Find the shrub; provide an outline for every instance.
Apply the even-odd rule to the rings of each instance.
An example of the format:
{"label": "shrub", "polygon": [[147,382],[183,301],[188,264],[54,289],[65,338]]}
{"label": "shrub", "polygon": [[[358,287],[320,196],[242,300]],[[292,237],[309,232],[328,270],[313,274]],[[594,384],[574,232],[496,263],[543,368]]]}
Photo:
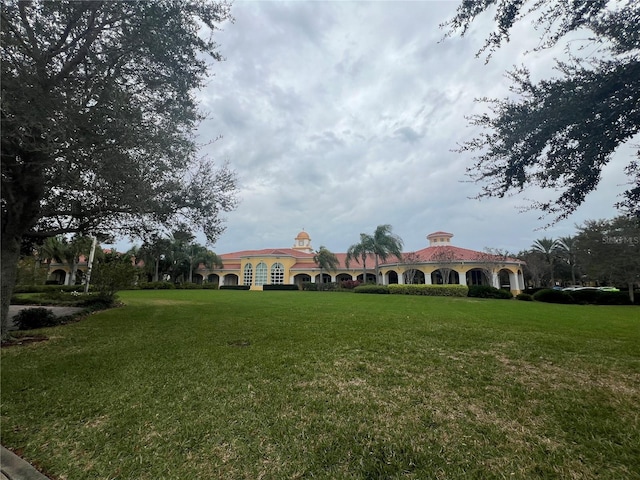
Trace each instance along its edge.
{"label": "shrub", "polygon": [[[632,305],[628,292],[599,292],[600,294],[597,298],[598,304],[603,305]],[[636,304],[639,302],[637,291],[635,294],[635,300]]]}
{"label": "shrub", "polygon": [[139,284],[139,288],[145,290],[171,289],[175,289],[176,288],[174,284],[170,282],[162,282],[142,282]]}
{"label": "shrub", "polygon": [[473,285],[469,287],[468,294],[469,297],[481,298],[504,299],[509,299],[513,298],[513,294],[510,291],[496,288],[492,286],[486,285]]}
{"label": "shrub", "polygon": [[27,330],[53,326],[61,323],[60,319],[50,310],[43,307],[35,307],[21,310],[14,318],[14,321],[20,330]]}
{"label": "shrub", "polygon": [[203,283],[202,286],[203,289],[208,289],[215,290],[219,289],[219,284],[217,283]]}
{"label": "shrub", "polygon": [[102,292],[90,294],[81,301],[79,305],[85,307],[91,311],[95,311],[107,309],[112,308],[116,303],[116,298],[115,294]]}
{"label": "shrub", "polygon": [[248,285],[223,285],[218,288],[221,290],[250,290],[250,286]]}
{"label": "shrub", "polygon": [[198,289],[202,289],[202,286],[198,284],[191,282],[186,282],[176,285],[177,290],[178,289],[191,290]]}
{"label": "shrub", "polygon": [[533,300],[548,303],[568,304],[573,303],[573,299],[571,295],[567,292],[559,290],[549,289],[538,290],[533,296]]}
{"label": "shrub", "polygon": [[263,290],[268,291],[266,290],[272,291],[276,290],[277,291],[290,291],[295,290],[295,291],[299,290],[299,289],[298,285],[294,284],[274,284],[272,285],[263,285]]}
{"label": "shrub", "polygon": [[135,267],[129,262],[115,261],[106,261],[97,263],[94,268],[91,277],[91,282],[101,298],[100,305],[104,304],[104,307],[97,307],[93,309],[102,309],[111,307],[115,303],[116,293],[120,290],[131,288],[134,284],[137,271]]}
{"label": "shrub", "polygon": [[30,293],[63,292],[84,292],[84,285],[61,285],[54,283],[55,284],[35,285],[17,285],[14,289],[13,293]]}
{"label": "shrub", "polygon": [[302,290],[307,291],[317,291],[317,284],[310,282],[303,282],[302,286]]}
{"label": "shrub", "polygon": [[529,294],[525,293],[521,293],[516,296],[517,301],[518,300],[525,301],[533,301],[533,296]]}
{"label": "shrub", "polygon": [[526,288],[523,290],[523,294],[524,293],[534,296],[533,295],[539,291],[548,289],[546,288],[548,287],[537,287],[533,288]]}
{"label": "shrub", "polygon": [[347,289],[351,290],[359,286],[360,284],[361,283],[357,280],[343,280],[340,285],[342,289]]}
{"label": "shrub", "polygon": [[604,292],[594,289],[585,289],[581,290],[575,290],[570,292],[570,294],[573,299],[575,303],[582,304],[598,304],[601,302],[599,300]]}
{"label": "shrub", "polygon": [[394,294],[414,295],[433,296],[467,297],[468,287],[464,285],[438,285],[416,284],[393,284],[389,286],[389,293]]}
{"label": "shrub", "polygon": [[354,293],[378,294],[390,294],[388,286],[382,285],[368,284],[366,285],[361,285],[353,289]]}

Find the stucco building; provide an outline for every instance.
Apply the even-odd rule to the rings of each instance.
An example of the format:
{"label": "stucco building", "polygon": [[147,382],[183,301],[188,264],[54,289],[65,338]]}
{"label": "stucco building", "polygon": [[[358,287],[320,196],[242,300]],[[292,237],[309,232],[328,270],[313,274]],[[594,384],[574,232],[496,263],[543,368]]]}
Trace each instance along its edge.
{"label": "stucco building", "polygon": [[[380,284],[402,284],[406,283],[479,285],[483,284],[511,290],[515,295],[524,289],[523,262],[517,259],[456,247],[450,242],[454,234],[439,231],[426,235],[429,245],[419,251],[406,253],[401,260],[393,256],[380,264]],[[221,285],[247,285],[254,290],[261,290],[265,284],[301,284],[305,282],[319,282],[321,271],[313,260],[314,252],[309,234],[302,230],[295,238],[291,248],[248,250],[222,254],[223,267],[210,269],[201,266],[194,274],[194,281],[199,283],[204,281]],[[364,269],[360,259],[353,260],[346,266],[346,253],[335,253],[340,265],[335,271],[323,272],[324,283],[351,280],[363,281],[365,274],[367,281],[375,281],[375,261],[372,255],[366,260]]]}

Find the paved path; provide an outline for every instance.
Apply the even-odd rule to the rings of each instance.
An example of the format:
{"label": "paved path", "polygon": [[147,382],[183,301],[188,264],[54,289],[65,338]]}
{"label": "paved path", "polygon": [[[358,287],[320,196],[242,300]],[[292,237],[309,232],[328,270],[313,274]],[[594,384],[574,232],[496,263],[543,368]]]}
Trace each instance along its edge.
{"label": "paved path", "polygon": [[[73,307],[47,306],[43,306],[53,312],[57,317],[61,317],[73,315],[80,312],[85,308]],[[31,308],[39,308],[35,305],[11,305],[9,308],[9,318],[13,321],[14,316],[18,314],[21,310]],[[16,324],[12,321],[10,327],[9,325],[9,330],[17,330],[18,328]]]}
{"label": "paved path", "polygon": [[50,480],[28,463],[4,447],[0,446],[0,480]]}

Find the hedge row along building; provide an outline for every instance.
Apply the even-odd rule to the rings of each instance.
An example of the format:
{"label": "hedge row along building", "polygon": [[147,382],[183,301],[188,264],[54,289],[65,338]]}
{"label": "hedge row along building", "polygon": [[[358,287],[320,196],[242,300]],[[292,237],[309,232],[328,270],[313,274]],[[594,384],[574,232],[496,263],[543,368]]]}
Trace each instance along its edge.
{"label": "hedge row along building", "polygon": [[[516,294],[524,290],[523,262],[517,259],[458,247],[451,244],[452,233],[437,231],[426,236],[430,246],[417,251],[404,254],[402,260],[392,256],[380,264],[380,284],[441,284],[486,285],[507,289]],[[207,282],[222,285],[247,285],[253,290],[262,290],[263,285],[274,284],[296,284],[300,286],[306,282],[316,283],[320,281],[320,269],[313,259],[314,253],[309,233],[302,231],[296,236],[292,248],[283,248],[239,251],[220,255],[224,267],[206,268],[201,264],[194,272],[193,281],[197,283]],[[351,280],[375,282],[375,259],[370,255],[363,264],[360,259],[354,259],[346,266],[346,253],[335,253],[340,265],[333,272],[322,271],[323,283]],[[49,278],[63,284],[70,274],[69,264],[51,263],[49,269]],[[83,274],[86,270],[86,261],[82,260],[76,267]]]}

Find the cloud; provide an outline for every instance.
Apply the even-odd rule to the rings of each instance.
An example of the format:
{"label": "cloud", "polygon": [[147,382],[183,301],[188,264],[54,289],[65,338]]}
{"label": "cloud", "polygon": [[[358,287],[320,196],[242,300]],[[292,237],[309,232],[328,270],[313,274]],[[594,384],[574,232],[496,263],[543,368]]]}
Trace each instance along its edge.
{"label": "cloud", "polygon": [[[197,132],[204,153],[223,161],[228,160],[240,178],[240,206],[227,216],[227,229],[214,248],[220,253],[244,249],[289,246],[303,226],[312,237],[314,248],[323,245],[339,253],[357,240],[360,232],[372,232],[378,224],[391,223],[410,251],[426,246],[425,234],[441,229],[455,233],[454,242],[471,249],[492,246],[516,250],[528,247],[540,233],[534,230],[543,225],[534,212],[519,214],[516,207],[524,203],[523,197],[477,201],[468,199],[476,194],[479,186],[466,182],[465,170],[472,162],[469,156],[450,151],[476,133],[464,117],[487,109],[473,100],[479,97],[503,97],[510,94],[504,71],[527,60],[521,53],[535,43],[537,33],[526,26],[520,27],[510,43],[496,53],[488,64],[474,57],[490,28],[488,15],[477,20],[466,36],[441,40],[444,33],[437,25],[453,15],[458,2],[246,2],[233,4],[234,21],[215,36],[226,61],[211,66],[215,75],[198,95],[203,109],[210,113]],[[585,218],[613,216],[611,191],[604,191],[576,215],[544,235],[571,234],[575,222]],[[531,56],[536,75],[550,75],[555,51]],[[618,188],[622,167],[618,165],[605,173],[605,189]]]}

